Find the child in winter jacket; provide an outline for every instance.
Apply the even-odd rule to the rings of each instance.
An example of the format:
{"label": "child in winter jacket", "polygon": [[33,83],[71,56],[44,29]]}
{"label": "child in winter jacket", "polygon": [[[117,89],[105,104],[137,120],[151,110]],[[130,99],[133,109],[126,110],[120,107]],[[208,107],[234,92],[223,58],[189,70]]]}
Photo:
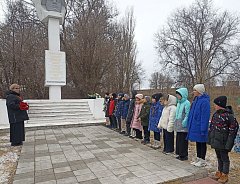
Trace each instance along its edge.
{"label": "child in winter jacket", "polygon": [[104,102],[103,106],[104,105],[103,111],[105,112],[106,121],[105,124],[108,128],[110,126],[109,113],[108,115],[109,111],[108,113],[109,109],[109,97],[110,99],[109,93],[105,93]]}
{"label": "child in winter jacket", "polygon": [[176,116],[174,126],[175,132],[177,132],[176,137],[176,155],[178,155],[176,158],[183,161],[184,160],[188,160],[188,140],[186,140],[187,134],[187,122],[188,116],[190,109],[190,102],[187,100],[188,96],[188,92],[187,88],[181,88],[177,90],[176,89],[177,105],[176,112]]}
{"label": "child in winter jacket", "polygon": [[130,132],[131,134],[131,127],[130,127],[132,120],[134,111],[135,103],[135,97],[137,94],[138,93],[134,90],[132,91],[132,95],[129,105],[128,112],[126,118],[126,132],[125,136],[127,136],[131,137]]}
{"label": "child in winter jacket", "polygon": [[148,130],[154,132],[154,144],[150,146],[155,149],[159,149],[160,147],[160,137],[161,129],[158,128],[158,123],[162,113],[163,107],[160,103],[160,99],[163,95],[161,93],[157,93],[152,95],[152,103],[150,109],[149,123]]}
{"label": "child in winter jacket", "polygon": [[164,146],[163,153],[168,154],[173,153],[174,151],[174,124],[176,112],[176,97],[172,95],[166,95],[168,96],[163,96],[162,98],[164,105],[163,111],[158,126],[158,128],[163,128],[163,136]]}
{"label": "child in winter jacket", "polygon": [[240,153],[240,130],[239,128],[237,135],[235,139],[234,151],[237,153]]}
{"label": "child in winter jacket", "polygon": [[227,102],[227,97],[225,96],[221,96],[214,99],[215,108],[216,112],[213,114],[210,125],[209,130],[209,137],[208,142],[215,150],[218,162],[218,170],[213,178],[217,180],[221,183],[226,183],[228,180],[228,178],[230,162],[228,153],[230,152],[234,144],[234,140],[236,136],[239,126],[233,115],[233,113],[230,108],[226,106]]}
{"label": "child in winter jacket", "polygon": [[150,98],[149,96],[145,96],[143,105],[141,111],[139,115],[139,119],[141,122],[141,124],[143,128],[144,134],[144,138],[141,143],[144,144],[149,144],[150,142],[150,131],[148,131],[149,120],[150,108],[151,104],[150,102]]}
{"label": "child in winter jacket", "polygon": [[141,121],[139,119],[139,114],[140,114],[143,103],[143,95],[141,94],[137,94],[135,99],[135,104],[134,109],[133,116],[130,127],[131,127],[131,137],[134,138],[138,139],[142,139],[142,128]]}
{"label": "child in winter jacket", "polygon": [[117,97],[116,93],[112,93],[111,95],[110,93],[110,97],[109,104],[108,113],[110,121],[110,128],[112,129],[116,129],[117,127],[117,121],[115,115],[115,106],[116,108],[117,101],[116,97]]}
{"label": "child in winter jacket", "polygon": [[187,126],[188,128],[187,140],[189,140],[192,142],[196,142],[196,147],[197,157],[191,164],[198,167],[202,167],[206,166],[206,162],[205,160],[207,149],[206,142],[207,144],[208,136],[208,131],[210,115],[210,98],[206,92],[205,93],[205,88],[204,84],[196,84],[193,88],[193,93],[194,99],[191,106],[189,113]]}
{"label": "child in winter jacket", "polygon": [[126,132],[126,120],[128,112],[130,102],[130,98],[128,94],[124,94],[123,103],[123,108],[121,116],[121,134],[124,134],[125,136]]}
{"label": "child in winter jacket", "polygon": [[117,103],[115,109],[115,115],[117,122],[117,131],[121,132],[121,116],[123,109],[123,102],[124,104],[123,99],[124,95],[123,93],[119,93],[117,97]]}

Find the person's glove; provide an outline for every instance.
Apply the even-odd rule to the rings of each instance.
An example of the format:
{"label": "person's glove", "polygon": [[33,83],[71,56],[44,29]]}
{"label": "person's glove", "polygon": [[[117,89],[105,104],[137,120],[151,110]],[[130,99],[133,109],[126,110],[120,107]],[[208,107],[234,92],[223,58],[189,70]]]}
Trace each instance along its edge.
{"label": "person's glove", "polygon": [[21,101],[19,105],[20,110],[28,110],[29,109],[29,105],[25,102],[23,102]]}

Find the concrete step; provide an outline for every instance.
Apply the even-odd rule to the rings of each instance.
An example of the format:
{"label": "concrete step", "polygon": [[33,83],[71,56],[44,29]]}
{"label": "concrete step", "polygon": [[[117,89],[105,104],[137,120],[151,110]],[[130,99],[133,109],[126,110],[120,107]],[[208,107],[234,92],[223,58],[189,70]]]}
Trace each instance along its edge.
{"label": "concrete step", "polygon": [[92,114],[88,112],[89,113],[78,114],[80,113],[76,114],[78,113],[73,114],[75,113],[61,113],[63,112],[56,114],[52,113],[48,113],[36,114],[29,114],[29,117],[34,118],[49,117],[66,117],[66,118],[70,116],[71,117],[77,117],[75,118],[80,117],[92,117]]}
{"label": "concrete step", "polygon": [[39,101],[35,100],[37,101],[27,101],[28,103],[33,105],[36,106],[44,104],[47,105],[60,105],[64,104],[71,105],[88,105],[88,102],[86,101],[66,101],[62,100],[64,101],[58,101],[56,102],[52,101],[54,102],[48,101]]}
{"label": "concrete step", "polygon": [[[29,103],[30,107],[28,112],[30,120],[28,121],[27,125],[30,127],[46,126],[50,125],[54,126],[59,124],[63,125],[66,124],[67,126],[71,124],[81,125],[82,124],[86,124],[94,122],[96,123],[105,121],[104,112],[102,111],[104,99],[64,99],[58,102],[47,100],[24,100]],[[0,113],[1,117],[0,122],[0,129],[9,128],[8,118],[6,115],[7,113],[5,100],[0,100],[1,104]],[[4,109],[4,113],[2,113],[2,109]]]}
{"label": "concrete step", "polygon": [[69,123],[73,123],[83,121],[93,120],[94,118],[91,112],[87,101],[78,101],[70,100],[58,102],[52,102],[41,100],[39,101],[29,101],[29,104],[30,108],[28,112],[29,118],[28,124],[53,124],[57,122],[58,123],[64,124],[64,122]]}
{"label": "concrete step", "polygon": [[86,114],[89,113],[91,112],[87,109],[75,110],[77,109],[71,110],[73,109],[69,109],[59,110],[61,109],[57,110],[51,110],[53,109],[49,110],[43,110],[33,109],[35,110],[30,110],[29,109],[28,114],[35,114],[50,113],[54,113],[58,114],[59,113],[64,113],[62,112],[67,113],[81,114],[86,113]]}
{"label": "concrete step", "polygon": [[32,123],[37,122],[37,123],[46,122],[59,122],[64,121],[62,122],[67,122],[72,121],[70,122],[78,121],[91,120],[95,119],[91,116],[67,116],[69,117],[63,116],[58,116],[54,117],[48,116],[44,116],[40,117],[29,117],[31,118],[27,121]]}
{"label": "concrete step", "polygon": [[[50,127],[52,128],[61,126],[64,127],[71,127],[78,126],[76,127],[83,126],[100,125],[104,123],[105,121],[105,119],[100,119],[94,120],[96,119],[89,120],[81,119],[83,120],[75,121],[66,121],[60,122],[62,121],[57,122],[55,121],[49,122],[51,121],[45,122],[47,121],[42,121],[37,123],[27,122],[26,120],[25,124],[25,128],[30,130],[41,129],[48,129]],[[9,133],[9,124],[0,124],[0,132]]]}
{"label": "concrete step", "polygon": [[42,124],[46,123],[50,123],[61,122],[61,123],[68,122],[74,122],[92,120],[94,119],[93,115],[90,111],[90,109],[87,101],[81,100],[82,101],[76,100],[63,100],[59,102],[51,102],[48,100],[36,100],[32,101],[28,101],[30,108],[28,112],[30,120],[27,122],[33,124],[38,123]]}
{"label": "concrete step", "polygon": [[[77,120],[73,121],[40,121],[40,122],[36,124],[37,123],[27,122],[25,123],[25,127],[42,127],[55,126],[59,126],[63,125],[68,126],[78,125],[82,126],[86,125],[87,126],[92,124],[99,125],[103,123],[105,119],[100,119],[96,120],[94,119],[90,120],[83,119],[76,121]],[[4,129],[2,128],[9,128],[7,127],[0,127],[0,128]]]}
{"label": "concrete step", "polygon": [[82,107],[87,108],[90,106],[86,103],[82,104],[66,104],[62,103],[56,104],[42,104],[44,103],[38,104],[33,104],[29,103],[29,106],[32,107],[36,108],[38,107],[42,107],[40,108],[45,107],[49,107],[47,108],[52,107],[70,107],[68,106],[73,107]]}
{"label": "concrete step", "polygon": [[55,118],[57,119],[53,118],[55,119],[51,118],[53,119],[48,118],[44,118],[36,120],[31,119],[26,122],[31,123],[35,123],[37,120],[37,123],[45,123],[43,122],[47,123],[62,122],[75,122],[90,121],[95,120],[94,118],[90,119],[91,118],[86,118],[82,117],[78,118],[74,118],[70,117],[72,118]]}
{"label": "concrete step", "polygon": [[59,122],[74,122],[85,121],[94,120],[93,118],[91,119],[82,117],[76,118],[71,118],[73,117],[69,118],[62,118],[58,117],[60,118],[53,118],[55,119],[51,118],[53,119],[48,118],[44,118],[36,120],[35,119],[31,119],[26,122],[29,123],[35,123],[37,120],[37,123],[48,123],[52,122],[50,123]]}
{"label": "concrete step", "polygon": [[42,110],[42,109],[44,110],[59,109],[71,109],[73,108],[81,110],[82,109],[89,109],[89,106],[31,106],[30,104],[29,110],[33,109]]}

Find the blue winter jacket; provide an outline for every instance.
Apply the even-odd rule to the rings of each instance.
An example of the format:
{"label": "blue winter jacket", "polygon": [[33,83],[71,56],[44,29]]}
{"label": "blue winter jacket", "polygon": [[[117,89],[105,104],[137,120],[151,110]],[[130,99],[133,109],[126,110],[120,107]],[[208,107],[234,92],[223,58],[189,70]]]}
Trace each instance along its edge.
{"label": "blue winter jacket", "polygon": [[162,130],[157,127],[162,113],[163,107],[158,100],[156,103],[152,103],[150,108],[149,123],[148,130],[151,131],[157,132],[160,133],[161,131]]}
{"label": "blue winter jacket", "polygon": [[130,101],[130,99],[126,100],[124,100],[123,103],[123,107],[122,114],[121,118],[124,119],[128,118],[127,117],[129,107]]}
{"label": "blue winter jacket", "polygon": [[188,123],[187,128],[188,126],[188,132],[187,139],[194,142],[207,142],[208,138],[208,131],[210,115],[210,100],[209,96],[205,93],[204,94],[195,98],[192,104],[189,114],[188,119]]}
{"label": "blue winter jacket", "polygon": [[116,107],[115,115],[117,118],[121,118],[121,116],[122,114],[124,101],[122,100],[118,100]]}

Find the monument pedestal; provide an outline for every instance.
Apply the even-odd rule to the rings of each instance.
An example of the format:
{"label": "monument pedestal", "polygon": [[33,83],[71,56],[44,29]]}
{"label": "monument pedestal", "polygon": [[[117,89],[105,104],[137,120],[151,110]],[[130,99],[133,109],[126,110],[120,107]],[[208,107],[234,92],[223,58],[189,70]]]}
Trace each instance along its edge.
{"label": "monument pedestal", "polygon": [[53,101],[56,101],[61,100],[61,86],[67,85],[66,84],[66,71],[65,54],[64,52],[60,52],[60,33],[59,20],[54,18],[49,18],[48,23],[48,32],[49,44],[49,48],[50,49],[45,52],[45,86],[49,86],[49,99]]}
{"label": "monument pedestal", "polygon": [[61,86],[49,86],[49,100],[53,101],[57,101],[61,100]]}
{"label": "monument pedestal", "polygon": [[41,0],[33,0],[36,7],[37,13],[40,20],[48,25],[48,32],[49,50],[45,50],[45,86],[49,87],[49,100],[54,101],[61,101],[61,86],[66,85],[66,60],[65,53],[60,51],[60,24],[62,25],[64,21],[64,17],[66,12],[66,4],[64,0],[60,0],[56,1],[48,0],[43,1]]}

